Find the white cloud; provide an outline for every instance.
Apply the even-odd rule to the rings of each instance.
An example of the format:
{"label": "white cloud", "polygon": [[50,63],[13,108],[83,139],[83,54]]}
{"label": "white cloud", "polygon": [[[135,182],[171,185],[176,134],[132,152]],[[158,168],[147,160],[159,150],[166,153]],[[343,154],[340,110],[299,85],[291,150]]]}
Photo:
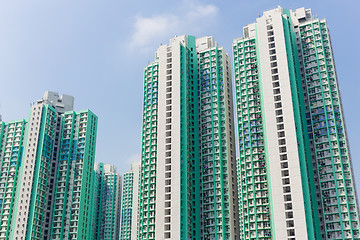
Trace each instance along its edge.
{"label": "white cloud", "polygon": [[152,39],[164,36],[170,31],[178,26],[178,17],[173,15],[165,15],[161,16],[160,16],[149,17],[151,18],[141,17],[137,16],[135,24],[135,31],[132,36],[132,40],[131,45],[134,46],[144,46],[148,44]]}
{"label": "white cloud", "polygon": [[200,18],[208,17],[212,17],[216,16],[218,12],[218,8],[215,6],[211,4],[207,5],[196,5],[192,3],[190,3],[190,10],[188,14],[188,15],[191,20],[197,20]]}
{"label": "white cloud", "polygon": [[134,30],[131,38],[130,47],[138,49],[147,50],[150,46],[159,45],[162,38],[163,39],[167,39],[175,35],[200,33],[212,24],[218,13],[218,9],[215,5],[209,4],[205,5],[201,5],[188,0],[184,0],[178,8],[180,13],[170,13],[155,15],[151,17],[144,17],[140,15],[135,17]]}

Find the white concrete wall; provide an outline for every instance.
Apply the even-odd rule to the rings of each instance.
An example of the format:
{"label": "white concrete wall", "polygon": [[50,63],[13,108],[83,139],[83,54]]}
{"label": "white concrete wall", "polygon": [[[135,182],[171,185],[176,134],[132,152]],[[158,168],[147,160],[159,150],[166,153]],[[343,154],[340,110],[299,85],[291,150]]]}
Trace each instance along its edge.
{"label": "white concrete wall", "polygon": [[[157,166],[156,189],[156,204],[155,239],[164,239],[165,225],[165,175],[166,141],[166,115],[166,100],[166,94],[170,94],[166,92],[166,86],[167,66],[167,53],[172,53],[172,65],[171,72],[172,80],[171,117],[171,202],[170,227],[171,239],[180,239],[181,219],[181,147],[181,135],[180,128],[181,119],[180,110],[181,106],[180,83],[180,44],[185,44],[187,39],[184,35],[170,40],[170,46],[165,45],[160,47],[157,52],[159,64],[158,102],[158,129]],[[169,46],[171,47],[171,51],[166,51]]]}
{"label": "white concrete wall", "polygon": [[27,139],[26,145],[24,149],[24,155],[22,163],[21,173],[18,186],[19,190],[19,196],[15,219],[15,228],[12,230],[14,235],[14,240],[25,239],[26,230],[28,222],[29,209],[33,187],[35,163],[37,154],[40,128],[42,112],[43,108],[43,103],[32,106],[29,124],[28,125],[28,131],[25,136]]}
{"label": "white concrete wall", "polygon": [[271,188],[270,195],[272,199],[272,209],[275,228],[275,235],[276,239],[287,239],[287,228],[286,224],[283,187],[280,160],[277,125],[276,120],[274,100],[273,85],[270,63],[269,44],[268,40],[266,19],[272,19],[272,22],[274,34],[278,73],[280,81],[281,100],[284,122],[284,127],[288,160],[288,164],[291,192],[295,229],[295,235],[297,239],[307,239],[307,233],[302,185],[295,125],[288,67],[281,10],[277,10],[264,13],[265,16],[257,19],[260,61],[264,107],[267,143],[268,147],[268,153]]}

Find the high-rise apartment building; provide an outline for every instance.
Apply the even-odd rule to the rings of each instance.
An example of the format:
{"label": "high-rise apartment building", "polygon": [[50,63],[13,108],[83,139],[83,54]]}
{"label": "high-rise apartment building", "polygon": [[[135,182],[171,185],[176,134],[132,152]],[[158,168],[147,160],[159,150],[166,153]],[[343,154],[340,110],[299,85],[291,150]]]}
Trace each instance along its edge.
{"label": "high-rise apartment building", "polygon": [[138,198],[139,172],[140,162],[131,164],[131,170],[123,174],[122,200],[121,205],[121,215],[120,236],[120,240],[127,240],[136,239],[137,235],[138,213],[137,209],[138,205]]}
{"label": "high-rise apartment building", "polygon": [[94,226],[95,226],[95,239],[108,240],[119,240],[120,232],[121,204],[122,180],[120,174],[117,173],[114,165],[99,163],[95,163],[96,181],[96,185],[95,195],[96,200],[94,206],[96,213]]}
{"label": "high-rise apartment building", "polygon": [[16,199],[14,206],[14,220],[11,227],[12,231],[10,234],[10,239],[47,239],[50,229],[50,220],[52,208],[53,186],[57,158],[56,157],[59,138],[58,134],[60,128],[58,125],[60,115],[65,111],[73,108],[73,97],[65,95],[59,97],[56,93],[50,92],[46,92],[43,98],[32,105],[29,118],[27,123],[22,156],[20,161],[19,176],[17,184]]}
{"label": "high-rise apartment building", "polygon": [[97,124],[97,116],[88,110],[78,112],[72,111],[68,111],[63,114],[62,121],[62,127],[60,149],[60,153],[58,158],[57,175],[55,186],[55,194],[53,206],[53,212],[51,228],[51,239],[87,239],[92,235],[93,227],[93,209],[94,179],[95,175],[94,168],[96,140]]}
{"label": "high-rise apartment building", "polygon": [[359,210],[354,179],[352,169],[350,150],[346,130],[334,59],[328,27],[326,21],[313,18],[310,10],[300,11],[301,17],[298,29],[297,41],[302,44],[302,50],[300,53],[300,59],[303,87],[307,89],[304,93],[306,108],[307,125],[311,147],[311,151],[313,162],[317,177],[316,181],[318,188],[318,202],[319,214],[322,218],[321,225],[325,227],[323,232],[326,238],[335,239],[353,239],[360,238],[359,231]]}
{"label": "high-rise apartment building", "polygon": [[2,226],[0,232],[0,239],[75,239],[88,239],[92,230],[92,212],[94,161],[97,117],[89,110],[77,112],[72,111],[74,98],[66,95],[60,96],[56,93],[46,92],[43,98],[32,105],[29,119],[5,123],[0,122],[0,158],[1,162],[0,195],[0,219]]}
{"label": "high-rise apartment building", "polygon": [[16,202],[17,182],[20,173],[19,169],[21,165],[24,141],[25,137],[26,121],[24,120],[6,122],[0,122],[0,177],[0,222],[1,226],[0,231],[0,239],[9,239],[12,224],[15,220],[14,215],[14,203]]}
{"label": "high-rise apartment building", "polygon": [[139,214],[138,239],[235,239],[239,236],[235,163],[235,151],[232,97],[232,89],[230,67],[230,58],[223,48],[218,46],[212,37],[206,37],[198,39],[192,36],[181,36],[170,39],[170,44],[161,46],[157,50],[155,60],[145,68],[144,81],[143,123],[142,136],[142,155],[140,173],[139,198]]}
{"label": "high-rise apartment building", "polygon": [[46,200],[47,200],[47,206],[45,210],[45,222],[44,239],[50,239],[51,231],[51,224],[54,204],[55,186],[57,175],[56,177],[58,163],[58,159],[60,150],[61,135],[62,127],[62,122],[61,120],[64,112],[73,110],[74,100],[73,96],[66,95],[64,94],[60,96],[56,93],[52,92],[45,92],[43,100],[54,107],[57,113],[56,126],[54,129],[54,142],[52,156],[50,164],[49,173],[48,188]]}
{"label": "high-rise apartment building", "polygon": [[326,21],[314,18],[310,9],[301,8],[294,11],[279,8],[267,11],[253,23],[244,27],[244,37],[234,40],[233,47],[239,139],[238,181],[239,191],[240,225],[240,239],[359,239],[359,225],[358,210],[348,145],[329,33]]}

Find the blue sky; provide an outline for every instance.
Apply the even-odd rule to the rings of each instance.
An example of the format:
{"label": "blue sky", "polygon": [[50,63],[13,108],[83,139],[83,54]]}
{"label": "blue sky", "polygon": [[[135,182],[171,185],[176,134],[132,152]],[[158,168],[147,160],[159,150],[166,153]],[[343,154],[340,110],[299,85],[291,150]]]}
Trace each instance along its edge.
{"label": "blue sky", "polygon": [[36,0],[18,1],[0,0],[0,113],[5,121],[27,118],[30,103],[42,98],[44,92],[48,90],[75,96],[75,110],[90,109],[99,116],[96,161],[115,164],[121,173],[128,170],[131,162],[140,160],[141,136],[142,99],[143,70],[149,61],[153,61],[156,48],[162,43],[168,43],[169,39],[175,35],[190,34],[198,37],[210,35],[231,54],[232,39],[242,36],[242,27],[255,21],[256,17],[264,11],[279,6],[294,9],[301,7],[310,8],[320,18],[326,18],[329,24],[344,108],[354,167],[357,182],[360,187],[360,139],[358,96],[360,85],[358,74],[360,67],[360,53],[358,15],[359,4],[357,0],[285,1],[252,0],[230,1],[205,1],[197,0],[162,1],[76,0]]}

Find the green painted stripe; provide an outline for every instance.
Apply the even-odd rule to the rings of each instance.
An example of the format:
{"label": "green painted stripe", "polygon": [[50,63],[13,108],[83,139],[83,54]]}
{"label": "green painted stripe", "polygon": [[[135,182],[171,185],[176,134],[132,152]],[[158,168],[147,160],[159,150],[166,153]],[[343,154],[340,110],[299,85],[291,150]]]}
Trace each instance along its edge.
{"label": "green painted stripe", "polygon": [[[303,122],[306,121],[304,111],[304,107],[304,103],[299,101],[300,95],[298,89],[302,89],[301,83],[300,70],[297,53],[296,42],[296,38],[292,28],[290,17],[290,12],[288,12],[288,18],[283,17],[282,21],[283,21],[284,34],[286,49],[291,90],[294,119],[296,127],[296,134],[298,145],[298,152],[301,175],[303,197],[304,199],[304,205],[306,220],[308,239],[315,239],[315,235],[320,238],[320,229],[317,221],[317,231],[315,231],[314,226],[313,214],[317,214],[317,209],[312,208],[310,193],[308,178],[309,178],[308,174],[308,167],[312,165],[311,157],[309,158],[309,154],[305,154],[310,152],[310,147],[306,152],[305,148],[303,126]],[[315,190],[313,185],[311,190]],[[301,108],[303,112],[299,112]],[[309,170],[312,171],[312,167]]]}

